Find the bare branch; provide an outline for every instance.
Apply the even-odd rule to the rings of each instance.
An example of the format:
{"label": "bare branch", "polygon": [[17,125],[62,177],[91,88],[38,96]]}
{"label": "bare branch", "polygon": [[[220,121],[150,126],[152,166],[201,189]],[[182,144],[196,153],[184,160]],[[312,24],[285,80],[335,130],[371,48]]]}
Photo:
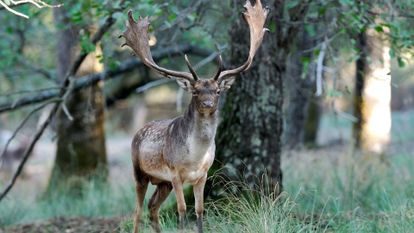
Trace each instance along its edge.
{"label": "bare branch", "polygon": [[22,0],[16,1],[10,0],[10,2],[14,5],[30,4],[34,5],[38,8],[40,9],[45,7],[49,7],[50,8],[62,6],[64,4],[52,5],[48,4],[40,0]]}
{"label": "bare branch", "polygon": [[40,106],[33,109],[20,123],[11,136],[7,141],[0,155],[0,169],[2,164],[4,156],[7,151],[9,146],[12,141],[27,122],[33,114],[34,114],[48,105],[55,102],[60,101],[57,99],[52,99],[48,101]]}
{"label": "bare branch", "polygon": [[325,37],[325,41],[322,44],[320,52],[318,56],[316,74],[316,91],[315,95],[317,96],[321,96],[322,94],[322,83],[323,79],[322,75],[323,71],[323,64],[328,41],[327,37]]}
{"label": "bare branch", "polygon": [[60,106],[59,104],[55,104],[47,119],[41,126],[37,131],[29,145],[29,147],[25,150],[23,158],[18,167],[15,173],[9,183],[5,188],[0,195],[0,201],[4,199],[4,198],[10,191],[14,185],[17,179],[21,173],[30,155],[33,150],[35,145],[42,135],[44,131],[48,126],[52,120]]}
{"label": "bare branch", "polygon": [[135,88],[135,93],[138,94],[142,93],[148,90],[161,85],[171,82],[175,81],[171,79],[160,79],[158,80],[153,81],[141,86],[136,89]]}
{"label": "bare branch", "polygon": [[0,1],[0,6],[1,4],[4,8],[5,9],[10,12],[18,16],[28,19],[29,17],[26,15],[14,10],[11,8],[5,3],[1,0]]}
{"label": "bare branch", "polygon": [[[60,103],[55,103],[52,109],[47,118],[40,127],[35,134],[28,147],[24,153],[23,158],[18,167],[15,173],[9,183],[0,194],[0,202],[8,194],[14,185],[17,179],[21,173],[37,142],[43,134],[44,130],[48,127],[54,117],[61,106],[62,101],[58,102]],[[78,69],[85,58],[87,54],[80,54],[71,67],[66,75],[59,94],[60,99],[68,95],[74,88],[68,88],[71,84],[71,77],[75,75]],[[102,37],[107,30],[113,25],[114,21],[111,14],[110,14],[103,25],[99,29],[97,33],[92,37],[92,43],[96,44]]]}
{"label": "bare branch", "polygon": [[19,90],[15,92],[11,92],[5,93],[0,95],[0,97],[8,97],[12,96],[25,94],[30,93],[41,93],[47,91],[53,90],[57,90],[61,88],[59,86],[56,86],[52,87],[42,88],[34,90],[25,89]]}
{"label": "bare branch", "polygon": [[[74,90],[77,91],[77,90],[91,86],[102,80],[109,80],[116,77],[120,75],[131,71],[138,67],[145,65],[141,61],[134,58],[124,62],[116,68],[111,70],[107,70],[103,72],[95,74],[84,76],[76,79],[74,85]],[[16,110],[22,107],[34,104],[45,101],[49,99],[54,98],[59,96],[59,90],[54,89],[43,91],[35,95],[28,95],[18,99],[18,100],[12,102],[2,103],[0,105],[0,114],[5,112],[12,111]],[[211,53],[211,51],[194,46],[188,45],[180,45],[169,48],[160,49],[154,52],[153,57],[155,61],[159,61],[167,56],[177,56],[186,53],[192,54],[200,56],[209,56]]]}
{"label": "bare branch", "polygon": [[11,8],[21,5],[28,4],[29,4],[33,5],[38,8],[40,9],[46,7],[50,8],[59,7],[63,5],[63,4],[54,5],[50,5],[40,0],[22,0],[16,1],[10,0],[11,4],[9,5],[8,5],[2,0],[0,0],[0,5],[4,7],[2,8],[18,16],[28,19],[30,17],[26,15]]}

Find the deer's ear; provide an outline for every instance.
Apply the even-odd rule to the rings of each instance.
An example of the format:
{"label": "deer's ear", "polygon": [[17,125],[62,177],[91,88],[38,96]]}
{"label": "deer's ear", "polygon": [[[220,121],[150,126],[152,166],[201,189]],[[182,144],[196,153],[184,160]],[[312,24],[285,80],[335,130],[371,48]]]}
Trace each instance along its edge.
{"label": "deer's ear", "polygon": [[193,87],[190,81],[185,79],[177,78],[176,81],[180,87],[184,89],[186,91],[191,92],[193,89]]}
{"label": "deer's ear", "polygon": [[235,77],[236,76],[232,77],[222,80],[219,84],[219,86],[220,90],[224,91],[230,89],[231,85],[235,82]]}

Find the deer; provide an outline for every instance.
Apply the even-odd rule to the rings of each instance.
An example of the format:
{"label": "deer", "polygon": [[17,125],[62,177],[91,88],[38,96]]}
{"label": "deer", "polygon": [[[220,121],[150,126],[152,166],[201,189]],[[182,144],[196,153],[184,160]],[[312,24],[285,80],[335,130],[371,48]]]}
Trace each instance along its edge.
{"label": "deer", "polygon": [[127,28],[120,37],[125,37],[125,42],[122,46],[129,46],[145,65],[164,77],[175,79],[179,86],[192,94],[190,103],[184,115],[171,119],[149,122],[134,135],[131,146],[131,155],[136,188],[136,207],[133,221],[134,225],[133,229],[134,233],[138,233],[145,195],[149,183],[156,185],[156,190],[148,202],[149,215],[151,226],[155,232],[161,232],[159,221],[159,208],[173,189],[176,197],[178,213],[178,228],[181,233],[184,229],[186,209],[183,190],[183,185],[188,183],[193,186],[193,192],[195,201],[196,225],[198,233],[203,233],[204,189],[207,178],[207,172],[212,165],[215,157],[215,136],[218,123],[218,104],[221,93],[229,89],[239,74],[249,69],[256,53],[261,44],[266,31],[269,31],[264,26],[269,10],[258,0],[253,4],[248,0],[244,5],[245,11],[243,15],[248,25],[250,33],[250,50],[246,61],[240,66],[234,69],[224,70],[221,54],[217,57],[218,69],[214,76],[208,79],[201,79],[195,71],[186,55],[184,56],[189,72],[171,70],[161,67],[154,62],[150,51],[148,31],[150,21],[148,17],[140,17],[137,21],[133,18],[132,11],[128,10]]}

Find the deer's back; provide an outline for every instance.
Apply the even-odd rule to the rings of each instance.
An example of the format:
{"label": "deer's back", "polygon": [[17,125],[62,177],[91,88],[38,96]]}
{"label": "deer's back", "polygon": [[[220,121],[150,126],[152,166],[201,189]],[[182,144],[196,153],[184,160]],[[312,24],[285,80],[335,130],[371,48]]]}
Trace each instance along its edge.
{"label": "deer's back", "polygon": [[[163,157],[163,148],[165,144],[165,138],[169,124],[173,121],[170,119],[167,120],[155,121],[148,123],[136,133],[132,142],[132,158],[134,169],[139,169],[143,172],[147,174],[158,178],[162,180],[168,179],[170,175],[167,167]],[[158,174],[151,174],[154,170]]]}

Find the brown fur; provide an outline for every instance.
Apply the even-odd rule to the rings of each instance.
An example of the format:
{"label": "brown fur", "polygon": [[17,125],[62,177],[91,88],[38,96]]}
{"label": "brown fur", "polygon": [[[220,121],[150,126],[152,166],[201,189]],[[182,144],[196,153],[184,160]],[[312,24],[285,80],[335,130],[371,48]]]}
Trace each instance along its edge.
{"label": "brown fur", "polygon": [[159,121],[149,123],[136,134],[132,143],[132,158],[136,183],[137,195],[137,203],[134,224],[134,232],[137,233],[141,214],[143,201],[149,182],[157,185],[157,189],[150,201],[150,216],[153,228],[157,232],[161,232],[158,221],[158,211],[161,204],[173,187],[177,200],[177,207],[179,214],[179,228],[184,229],[184,219],[186,208],[183,191],[183,183],[189,183],[193,185],[197,218],[197,228],[199,233],[203,232],[202,222],[203,212],[203,194],[208,170],[214,161],[215,151],[214,137],[216,133],[218,118],[217,108],[220,92],[229,89],[235,80],[235,76],[247,70],[252,63],[255,54],[261,43],[266,30],[264,26],[268,10],[262,7],[261,1],[257,0],[253,6],[249,0],[244,5],[246,11],[243,15],[250,28],[250,49],[248,58],[244,64],[234,69],[228,70],[223,70],[221,56],[219,56],[219,68],[215,76],[207,80],[200,80],[185,55],[185,60],[191,73],[171,70],[158,66],[153,59],[150,52],[148,30],[150,24],[148,16],[135,21],[132,15],[132,11],[128,11],[128,20],[127,29],[122,35],[127,42],[123,45],[128,45],[141,60],[144,64],[166,77],[175,77],[177,82],[183,89],[192,93],[192,100],[184,116],[169,120]]}
{"label": "brown fur", "polygon": [[203,193],[208,171],[214,160],[215,145],[214,140],[218,119],[217,107],[219,98],[219,87],[217,82],[213,80],[200,80],[191,87],[193,95],[190,105],[183,116],[172,119],[150,122],[137,132],[132,142],[132,159],[137,188],[137,207],[136,207],[134,232],[138,232],[138,227],[142,210],[143,199],[149,182],[158,186],[149,203],[151,225],[156,232],[160,232],[160,227],[158,221],[158,212],[161,205],[173,188],[176,195],[180,222],[179,227],[183,229],[186,207],[182,187],[185,182],[194,185],[194,195],[196,199],[196,211],[198,219],[198,225],[201,226],[203,211]]}

